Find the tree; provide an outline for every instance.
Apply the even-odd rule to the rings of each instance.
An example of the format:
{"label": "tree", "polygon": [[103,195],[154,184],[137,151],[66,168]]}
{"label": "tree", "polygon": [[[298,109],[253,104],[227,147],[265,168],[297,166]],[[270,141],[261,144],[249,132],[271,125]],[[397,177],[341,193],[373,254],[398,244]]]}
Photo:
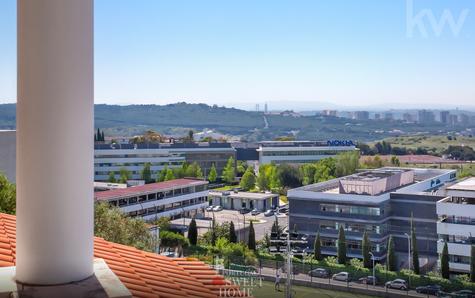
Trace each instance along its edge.
{"label": "tree", "polygon": [[211,184],[212,183],[216,182],[218,174],[217,175],[217,171],[214,163],[213,163],[209,173],[208,176],[208,180]]}
{"label": "tree", "polygon": [[304,185],[308,185],[314,183],[314,178],[316,170],[316,165],[314,164],[306,163],[308,164],[303,164],[300,168],[302,179],[302,184]]}
{"label": "tree", "polygon": [[413,266],[413,270],[415,274],[419,274],[420,272],[419,260],[418,256],[418,252],[417,241],[416,236],[414,223],[412,215],[411,216],[411,249]]}
{"label": "tree", "polygon": [[8,181],[8,180],[6,176],[0,173],[0,213],[15,214],[16,212],[16,186]]}
{"label": "tree", "polygon": [[235,162],[233,157],[230,157],[228,160],[226,165],[224,169],[223,170],[223,179],[226,183],[230,184],[234,183],[236,175]]}
{"label": "tree", "polygon": [[101,141],[101,133],[99,128],[97,128],[96,137],[95,138],[97,141]]}
{"label": "tree", "polygon": [[371,244],[367,231],[365,231],[363,235],[362,244],[362,250],[363,262],[363,266],[366,268],[371,268],[372,265],[370,252],[371,250]]}
{"label": "tree", "polygon": [[163,252],[163,248],[177,248],[181,252],[183,247],[189,246],[189,242],[187,238],[186,238],[182,235],[181,234],[169,231],[160,231],[160,237],[161,249]]}
{"label": "tree", "polygon": [[316,260],[321,261],[322,259],[321,248],[321,244],[320,233],[318,232],[315,239],[314,246],[314,257]]}
{"label": "tree", "polygon": [[198,233],[197,226],[195,218],[192,218],[188,228],[188,239],[191,245],[197,245]]}
{"label": "tree", "polygon": [[336,158],[336,171],[335,173],[337,177],[340,177],[349,175],[355,173],[357,168],[359,167],[359,153],[357,152],[346,152],[344,153],[338,154]]}
{"label": "tree", "polygon": [[269,190],[269,182],[266,175],[266,166],[268,165],[262,165],[260,166],[259,167],[259,172],[256,180],[257,186],[261,191]]}
{"label": "tree", "polygon": [[249,232],[248,246],[250,250],[254,250],[255,252],[256,248],[255,232],[254,230],[253,223],[254,222],[250,221]]}
{"label": "tree", "polygon": [[156,182],[160,182],[165,181],[165,177],[167,172],[168,167],[166,165],[161,169],[163,170],[161,170],[157,173]]}
{"label": "tree", "polygon": [[396,259],[394,241],[392,235],[390,235],[388,242],[388,247],[387,266],[387,270],[392,271],[396,271]]}
{"label": "tree", "polygon": [[235,229],[235,227],[233,221],[231,221],[229,227],[229,242],[232,243],[237,243],[237,235]]}
{"label": "tree", "polygon": [[117,181],[115,177],[115,173],[114,171],[110,171],[108,177],[108,182],[112,183],[116,183]]}
{"label": "tree", "polygon": [[147,162],[146,162],[141,172],[141,179],[145,181],[145,183],[149,183],[153,181],[152,179],[151,168],[151,163]]}
{"label": "tree", "polygon": [[470,268],[470,280],[473,284],[475,281],[475,245],[472,245],[471,248]]}
{"label": "tree", "polygon": [[273,178],[278,180],[281,186],[293,188],[301,186],[301,178],[300,173],[297,167],[287,164],[281,164],[277,166],[276,175],[276,176],[277,177]]}
{"label": "tree", "polygon": [[116,207],[111,207],[108,203],[102,202],[94,204],[94,232],[95,236],[103,238],[108,241],[136,247],[137,248],[152,251],[154,246],[154,242],[148,226],[142,218],[134,218],[128,217]]}
{"label": "tree", "polygon": [[211,238],[211,245],[214,246],[215,246],[217,238],[216,227],[216,222],[214,216],[214,212],[213,215],[212,223]]}
{"label": "tree", "polygon": [[341,264],[346,264],[347,257],[346,254],[346,241],[345,234],[343,226],[343,224],[340,224],[338,236],[337,247],[337,255],[338,263]]}
{"label": "tree", "polygon": [[392,156],[391,157],[391,164],[394,166],[398,166],[398,167],[400,166],[400,162],[399,158],[394,155]]}
{"label": "tree", "polygon": [[245,190],[248,191],[254,188],[255,186],[256,179],[253,171],[251,167],[249,167],[244,174],[241,179],[240,183],[240,187]]}
{"label": "tree", "polygon": [[446,241],[445,240],[444,245],[442,252],[440,256],[440,260],[441,272],[442,277],[446,279],[449,279],[450,275],[449,268],[449,260],[448,245]]}
{"label": "tree", "polygon": [[165,175],[164,181],[167,181],[175,179],[174,175],[173,170],[168,168]]}
{"label": "tree", "polygon": [[122,183],[126,183],[127,181],[127,180],[131,179],[131,174],[129,170],[126,169],[128,168],[122,167],[119,172],[119,182]]}

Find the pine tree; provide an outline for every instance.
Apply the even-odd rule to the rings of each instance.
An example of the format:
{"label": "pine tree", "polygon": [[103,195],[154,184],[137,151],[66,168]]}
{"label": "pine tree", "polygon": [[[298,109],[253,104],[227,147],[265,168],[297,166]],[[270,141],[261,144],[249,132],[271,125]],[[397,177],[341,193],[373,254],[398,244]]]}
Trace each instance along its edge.
{"label": "pine tree", "polygon": [[371,245],[367,231],[365,231],[363,235],[362,244],[362,248],[363,264],[365,268],[371,268],[371,254],[370,256]]}
{"label": "pine tree", "polygon": [[387,265],[387,270],[392,271],[396,271],[396,257],[395,252],[394,241],[392,235],[389,238],[388,242],[388,246]]}
{"label": "pine tree", "polygon": [[240,187],[243,189],[247,191],[252,189],[255,187],[255,183],[256,181],[255,176],[253,171],[250,166],[244,174],[241,179],[240,183]]}
{"label": "pine tree", "polygon": [[198,234],[196,220],[195,222],[195,218],[193,218],[190,223],[188,229],[188,238],[191,245],[196,245],[197,243]]}
{"label": "pine tree", "polygon": [[110,171],[109,173],[108,182],[112,183],[116,183],[115,173],[114,171]]}
{"label": "pine tree", "polygon": [[416,238],[415,228],[412,214],[411,216],[411,249],[413,266],[413,270],[415,274],[419,274],[420,272],[419,260],[418,255],[417,239]]}
{"label": "pine tree", "polygon": [[323,260],[322,259],[321,250],[321,243],[320,234],[318,231],[317,233],[314,244],[314,259],[315,259],[319,261]]}
{"label": "pine tree", "polygon": [[237,235],[235,229],[235,227],[233,221],[231,221],[229,227],[229,239],[228,239],[230,243],[237,243]]}
{"label": "pine tree", "polygon": [[104,142],[105,140],[104,130],[103,132],[102,130],[101,135],[101,141]]}
{"label": "pine tree", "polygon": [[214,246],[215,246],[217,238],[216,229],[216,223],[214,213],[213,211],[212,227],[211,236],[211,245]]}
{"label": "pine tree", "polygon": [[473,283],[475,283],[475,245],[472,245],[471,248],[470,268],[470,281]]}
{"label": "pine tree", "polygon": [[99,128],[97,128],[97,130],[96,137],[97,141],[101,141],[101,133]]}
{"label": "pine tree", "polygon": [[249,249],[254,250],[256,250],[256,246],[255,233],[252,220],[251,222],[250,220],[249,233],[248,245]]}
{"label": "pine tree", "polygon": [[337,251],[337,255],[338,263],[341,264],[346,264],[347,257],[346,254],[346,242],[345,233],[343,228],[343,224],[340,224],[340,226],[338,236]]}
{"label": "pine tree", "polygon": [[235,181],[236,171],[235,166],[235,162],[233,157],[230,157],[228,160],[226,165],[224,169],[223,170],[223,179],[225,182],[230,184],[234,182]]}
{"label": "pine tree", "polygon": [[442,252],[440,256],[440,260],[441,272],[442,277],[446,279],[449,279],[450,275],[449,268],[449,260],[448,245],[446,241],[444,244],[444,246]]}
{"label": "pine tree", "polygon": [[145,163],[143,168],[141,172],[141,179],[145,181],[145,183],[149,183],[152,182],[151,164],[148,162],[146,163]]}
{"label": "pine tree", "polygon": [[210,183],[212,183],[216,182],[218,174],[217,175],[217,171],[214,163],[213,163],[209,173],[208,175],[208,179]]}

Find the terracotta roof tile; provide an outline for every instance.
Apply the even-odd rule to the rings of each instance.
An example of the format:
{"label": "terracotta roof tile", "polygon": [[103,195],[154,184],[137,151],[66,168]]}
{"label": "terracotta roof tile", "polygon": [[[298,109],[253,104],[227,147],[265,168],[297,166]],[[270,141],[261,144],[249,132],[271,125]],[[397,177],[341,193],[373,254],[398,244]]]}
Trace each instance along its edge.
{"label": "terracotta roof tile", "polygon": [[[204,263],[194,259],[179,258],[174,259],[148,252],[142,251],[132,247],[114,243],[95,237],[94,242],[94,255],[98,258],[102,258],[121,281],[130,291],[134,297],[147,298],[167,297],[171,298],[194,297],[212,298],[219,297],[219,288],[239,288],[235,285],[231,284]],[[16,259],[16,216],[0,213],[0,267],[14,266]]]}

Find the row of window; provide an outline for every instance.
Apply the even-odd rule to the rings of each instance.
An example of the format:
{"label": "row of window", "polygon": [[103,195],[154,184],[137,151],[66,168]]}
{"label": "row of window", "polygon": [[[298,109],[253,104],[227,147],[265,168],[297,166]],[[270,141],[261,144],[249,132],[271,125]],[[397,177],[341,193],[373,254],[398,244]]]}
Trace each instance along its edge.
{"label": "row of window", "polygon": [[449,262],[463,264],[470,264],[470,257],[468,256],[450,255],[449,256]]}
{"label": "row of window", "polygon": [[100,154],[94,155],[94,158],[150,158],[177,157],[181,157],[181,155],[179,154],[171,154],[167,152],[163,152],[165,153],[142,154]]}
{"label": "row of window", "polygon": [[326,204],[321,204],[320,207],[321,211],[326,212],[342,213],[347,214],[364,215],[375,216],[379,216],[384,213],[384,209],[383,209],[376,207],[353,206],[344,205]]}
{"label": "row of window", "polygon": [[444,241],[450,243],[469,244],[475,244],[475,237],[465,236],[453,235],[439,234],[439,240]]}
{"label": "row of window", "polygon": [[207,197],[198,197],[200,198],[196,198],[179,202],[156,206],[148,208],[130,212],[127,214],[131,217],[135,217],[139,216],[141,217],[149,215],[160,214],[158,213],[166,212],[172,210],[183,208],[188,206],[195,205],[203,203],[207,201]]}
{"label": "row of window", "polygon": [[310,156],[319,155],[336,155],[344,151],[345,150],[324,150],[306,151],[302,150],[300,151],[263,151],[262,154],[264,156],[307,156],[312,155]]}
{"label": "row of window", "polygon": [[[362,250],[362,241],[352,240],[347,240],[346,242],[347,246],[346,244],[347,249],[352,250]],[[322,246],[323,247],[336,247],[338,242],[336,239],[332,239],[324,238],[321,240]],[[374,244],[373,242],[372,246],[371,251],[378,252],[385,251],[386,249],[386,244],[383,243],[379,244],[381,243]]]}
{"label": "row of window", "polygon": [[453,216],[440,216],[439,219],[442,222],[447,223],[460,224],[471,225],[475,225],[475,217],[471,217]]}
{"label": "row of window", "polygon": [[200,185],[192,187],[180,188],[163,192],[161,192],[146,194],[140,196],[136,196],[114,200],[108,202],[113,206],[124,207],[150,201],[160,200],[174,197],[191,193],[204,191],[207,190],[207,184],[203,185]]}
{"label": "row of window", "polygon": [[378,234],[382,234],[386,232],[387,230],[387,226],[386,224],[378,225],[369,224],[351,223],[344,223],[332,221],[322,220],[320,222],[320,229],[322,230],[329,229],[334,230],[338,230],[340,226],[341,225],[342,225],[345,231],[352,232],[363,233],[366,231]]}

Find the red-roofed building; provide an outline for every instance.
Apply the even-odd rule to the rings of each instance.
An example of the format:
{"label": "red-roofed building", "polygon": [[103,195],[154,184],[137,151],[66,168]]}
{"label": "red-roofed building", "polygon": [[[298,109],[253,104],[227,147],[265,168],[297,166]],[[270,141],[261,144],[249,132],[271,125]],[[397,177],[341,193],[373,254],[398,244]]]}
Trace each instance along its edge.
{"label": "red-roofed building", "polygon": [[119,207],[123,212],[132,217],[141,217],[146,220],[152,220],[164,216],[174,219],[184,216],[189,217],[199,217],[204,213],[205,209],[208,204],[207,200],[208,194],[208,182],[203,180],[191,179],[176,179],[168,181],[148,184],[134,187],[98,192],[94,194],[95,201],[107,201],[111,205]]}

